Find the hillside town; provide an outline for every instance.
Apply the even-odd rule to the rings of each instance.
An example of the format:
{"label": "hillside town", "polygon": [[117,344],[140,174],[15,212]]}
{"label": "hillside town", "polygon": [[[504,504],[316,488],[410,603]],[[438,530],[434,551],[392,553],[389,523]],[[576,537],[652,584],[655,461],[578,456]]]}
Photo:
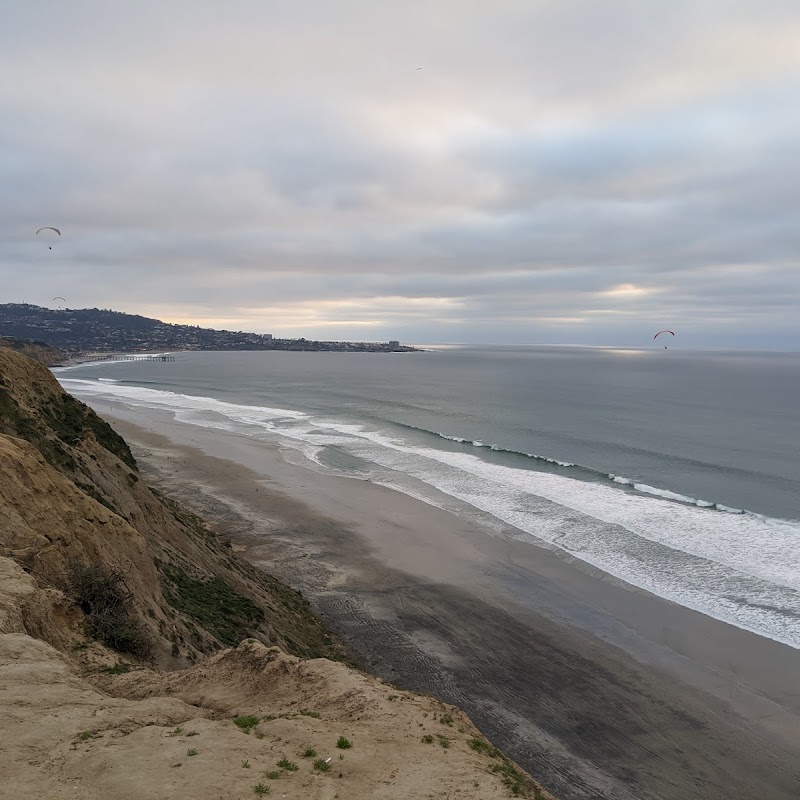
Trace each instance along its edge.
{"label": "hillside town", "polygon": [[120,352],[141,352],[168,350],[194,351],[205,350],[273,350],[351,352],[414,352],[416,348],[401,345],[397,340],[386,342],[345,342],[274,338],[272,334],[263,334],[202,328],[198,326],[167,323],[156,319],[104,309],[52,309],[25,303],[0,304],[0,336],[39,341],[72,357],[85,353]]}

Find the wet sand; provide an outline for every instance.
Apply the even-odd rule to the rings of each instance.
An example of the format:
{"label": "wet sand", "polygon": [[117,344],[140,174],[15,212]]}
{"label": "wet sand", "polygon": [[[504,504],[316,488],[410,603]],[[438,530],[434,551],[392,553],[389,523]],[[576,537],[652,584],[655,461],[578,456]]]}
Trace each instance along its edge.
{"label": "wet sand", "polygon": [[158,485],[222,527],[245,556],[304,592],[366,669],[407,689],[430,693],[464,708],[487,736],[562,799],[671,800],[680,798],[794,800],[800,795],[800,652],[686,609],[600,575],[586,565],[539,547],[515,530],[491,531],[426,503],[366,481],[323,474],[289,462],[277,448],[238,435],[178,424],[169,415],[93,404],[134,447],[144,473]]}

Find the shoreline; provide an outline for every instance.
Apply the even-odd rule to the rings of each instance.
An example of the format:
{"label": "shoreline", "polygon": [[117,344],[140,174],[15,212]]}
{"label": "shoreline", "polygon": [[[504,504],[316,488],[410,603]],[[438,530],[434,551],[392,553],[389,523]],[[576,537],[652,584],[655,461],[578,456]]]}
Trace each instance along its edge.
{"label": "shoreline", "polygon": [[[277,448],[244,437],[175,423],[167,413],[121,410],[111,424],[134,446],[146,475],[208,518],[223,520],[244,556],[301,590],[369,670],[405,688],[432,693],[465,709],[487,736],[563,798],[663,798],[701,796],[710,798],[793,797],[800,786],[800,701],[793,690],[800,665],[800,652],[598,575],[595,571],[507,533],[494,535],[452,514],[368,481],[328,475],[286,462]],[[108,404],[95,403],[95,409],[107,417]]]}

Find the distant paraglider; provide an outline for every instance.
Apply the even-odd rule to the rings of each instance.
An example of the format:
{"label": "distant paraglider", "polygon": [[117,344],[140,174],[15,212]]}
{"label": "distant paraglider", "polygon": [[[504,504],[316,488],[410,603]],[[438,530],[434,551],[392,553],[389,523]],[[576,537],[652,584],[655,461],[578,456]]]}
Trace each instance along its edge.
{"label": "distant paraglider", "polygon": [[59,309],[61,309],[62,305],[66,302],[64,298],[59,296],[52,298],[53,302],[60,301],[58,304]]}
{"label": "distant paraglider", "polygon": [[[37,235],[43,231],[48,230],[54,231],[58,236],[61,236],[61,231],[57,228],[50,226],[45,226],[37,229],[36,234]],[[48,246],[48,249],[52,250],[52,246]]]}
{"label": "distant paraglider", "polygon": [[[665,334],[671,334],[674,338],[675,334],[672,330],[666,329],[664,330],[659,331],[654,335],[653,339],[656,340],[660,335]],[[665,345],[664,349],[668,349]]]}

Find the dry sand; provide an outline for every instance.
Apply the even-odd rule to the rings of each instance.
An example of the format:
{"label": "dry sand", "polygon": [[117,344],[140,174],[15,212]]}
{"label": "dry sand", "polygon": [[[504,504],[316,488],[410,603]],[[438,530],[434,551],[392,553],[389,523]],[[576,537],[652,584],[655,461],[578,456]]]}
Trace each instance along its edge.
{"label": "dry sand", "polygon": [[288,462],[276,448],[236,435],[179,424],[165,414],[115,409],[94,404],[133,446],[145,474],[206,517],[220,521],[251,560],[303,591],[369,670],[405,689],[427,692],[463,708],[488,737],[562,799],[675,800],[679,798],[797,800],[800,789],[800,652],[602,577],[588,567],[537,546],[514,530],[493,532],[403,494],[360,480],[323,474]]}

